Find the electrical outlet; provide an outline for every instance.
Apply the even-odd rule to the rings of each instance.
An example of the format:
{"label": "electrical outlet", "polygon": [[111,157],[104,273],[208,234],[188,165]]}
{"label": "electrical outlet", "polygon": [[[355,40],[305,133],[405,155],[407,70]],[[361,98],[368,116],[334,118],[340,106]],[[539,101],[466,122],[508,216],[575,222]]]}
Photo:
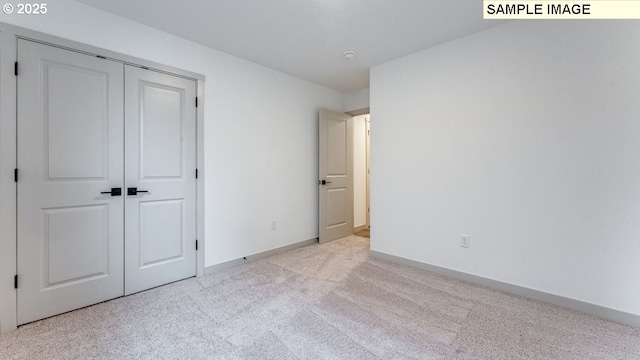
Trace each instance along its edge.
{"label": "electrical outlet", "polygon": [[468,235],[462,234],[461,237],[461,241],[460,246],[464,248],[470,248],[470,236]]}
{"label": "electrical outlet", "polygon": [[278,221],[274,220],[272,222],[271,230],[276,230],[277,228],[277,222]]}

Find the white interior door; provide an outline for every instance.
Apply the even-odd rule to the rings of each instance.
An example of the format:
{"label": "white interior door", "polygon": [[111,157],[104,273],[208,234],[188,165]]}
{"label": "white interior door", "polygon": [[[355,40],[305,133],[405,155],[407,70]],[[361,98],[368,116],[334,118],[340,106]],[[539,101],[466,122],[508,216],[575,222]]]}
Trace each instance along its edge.
{"label": "white interior door", "polygon": [[[125,65],[125,167],[127,194],[125,200],[126,223],[125,228],[126,245],[125,258],[125,295],[196,275],[196,103],[196,81]],[[130,194],[131,187],[138,190]]]}
{"label": "white interior door", "polygon": [[123,64],[24,40],[18,40],[19,75],[17,79],[18,95],[18,175],[17,192],[18,213],[17,233],[19,286],[17,293],[18,325],[123,295],[123,197],[101,193],[114,188],[123,188]]}
{"label": "white interior door", "polygon": [[350,115],[327,110],[320,110],[319,116],[319,239],[321,243],[337,239],[352,234],[353,228],[353,150],[352,119]]}

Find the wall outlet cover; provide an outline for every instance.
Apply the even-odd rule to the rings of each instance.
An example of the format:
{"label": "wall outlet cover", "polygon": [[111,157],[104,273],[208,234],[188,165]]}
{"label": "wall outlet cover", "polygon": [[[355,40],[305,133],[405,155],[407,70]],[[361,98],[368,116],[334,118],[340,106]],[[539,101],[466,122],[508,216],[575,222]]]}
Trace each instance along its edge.
{"label": "wall outlet cover", "polygon": [[464,248],[470,248],[470,236],[468,235],[462,234],[461,237],[461,241],[460,246]]}

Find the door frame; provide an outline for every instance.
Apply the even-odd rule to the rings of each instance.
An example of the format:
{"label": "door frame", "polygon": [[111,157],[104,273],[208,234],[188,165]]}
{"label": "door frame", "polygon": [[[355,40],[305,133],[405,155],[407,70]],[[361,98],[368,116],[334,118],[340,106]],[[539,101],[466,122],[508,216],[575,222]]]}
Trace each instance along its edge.
{"label": "door frame", "polygon": [[[370,106],[365,108],[355,110],[347,111],[345,113],[353,117],[361,115],[366,115],[365,127],[366,157],[366,166],[367,170],[366,177],[366,206],[367,210],[366,215],[366,228],[371,228],[370,219],[370,191],[371,193],[370,186],[370,125],[371,115]],[[355,207],[352,207],[352,214]]]}
{"label": "door frame", "polygon": [[371,164],[370,157],[370,113],[365,119],[365,126],[366,132],[365,136],[366,148],[366,208],[367,206],[366,213],[366,224],[367,228],[370,228],[370,205],[371,207],[370,200],[370,167],[371,169],[370,162]]}
{"label": "door frame", "polygon": [[198,171],[196,190],[196,233],[199,246],[196,256],[196,273],[198,277],[204,276],[204,258],[206,241],[204,231],[204,189],[205,178],[204,155],[204,75],[199,74],[112,51],[3,23],[0,23],[0,333],[11,331],[17,328],[17,292],[14,288],[14,277],[17,271],[17,235],[16,230],[17,220],[16,213],[17,199],[16,184],[14,180],[14,172],[17,160],[17,138],[16,87],[17,79],[14,73],[14,65],[17,59],[17,39],[20,38],[90,55],[103,57],[119,62],[177,76],[196,80],[197,88],[198,106],[196,112],[196,164]]}

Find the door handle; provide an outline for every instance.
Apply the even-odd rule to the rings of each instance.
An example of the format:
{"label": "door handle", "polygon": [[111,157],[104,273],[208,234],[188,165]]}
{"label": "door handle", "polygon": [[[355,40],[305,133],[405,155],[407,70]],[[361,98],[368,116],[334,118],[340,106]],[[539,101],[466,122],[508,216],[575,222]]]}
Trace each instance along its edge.
{"label": "door handle", "polygon": [[134,196],[138,194],[139,193],[147,193],[150,191],[144,190],[139,190],[135,187],[129,187],[131,188],[127,188],[127,195],[132,196]]}
{"label": "door handle", "polygon": [[112,188],[110,189],[112,190],[108,191],[101,192],[101,194],[109,194],[112,196],[120,196],[122,195],[121,188]]}
{"label": "door handle", "polygon": [[330,184],[333,182],[324,180],[319,180],[318,184],[321,185],[325,185]]}

